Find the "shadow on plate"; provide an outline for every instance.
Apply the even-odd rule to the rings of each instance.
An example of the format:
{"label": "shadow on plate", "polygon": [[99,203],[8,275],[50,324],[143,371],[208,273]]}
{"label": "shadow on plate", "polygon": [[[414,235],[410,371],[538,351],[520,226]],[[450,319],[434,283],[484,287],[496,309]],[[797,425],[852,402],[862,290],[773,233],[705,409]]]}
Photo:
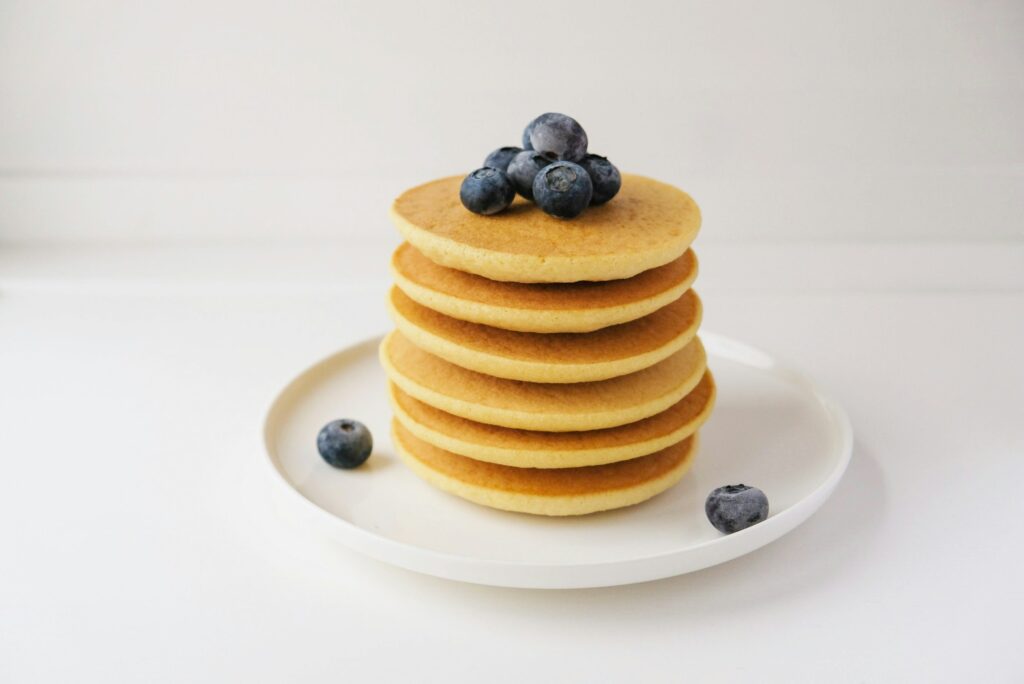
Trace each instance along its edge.
{"label": "shadow on plate", "polygon": [[[642,622],[657,614],[690,611],[706,615],[750,610],[750,606],[788,600],[856,569],[884,517],[887,504],[883,474],[869,447],[858,443],[846,474],[832,497],[808,521],[775,542],[733,561],[689,574],[641,584],[594,589],[564,590],[535,590],[496,588],[448,581],[389,568],[393,572],[408,576],[404,591],[416,594],[417,602],[436,602],[439,611],[452,603],[470,601],[481,610],[495,610],[504,614],[545,616],[576,624],[584,608],[586,613],[613,611],[619,620]],[[561,609],[551,611],[552,604]]]}

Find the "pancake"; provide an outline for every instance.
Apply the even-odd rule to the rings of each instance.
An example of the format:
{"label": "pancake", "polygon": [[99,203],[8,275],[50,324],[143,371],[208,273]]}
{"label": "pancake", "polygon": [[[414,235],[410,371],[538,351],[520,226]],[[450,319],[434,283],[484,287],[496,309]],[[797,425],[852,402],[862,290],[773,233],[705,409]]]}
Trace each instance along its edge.
{"label": "pancake", "polygon": [[628,278],[680,258],[697,235],[701,220],[699,209],[690,196],[673,186],[640,176],[623,174],[621,191],[608,204],[590,208],[577,219],[565,220],[547,215],[534,204],[518,197],[507,211],[489,217],[470,213],[460,202],[459,190],[463,177],[447,177],[408,190],[396,199],[390,211],[393,222],[406,240],[438,264],[496,280],[518,282],[552,282],[601,281]]}
{"label": "pancake", "polygon": [[695,337],[689,344],[655,365],[632,374],[595,382],[564,384],[534,383],[498,378],[459,367],[415,346],[398,330],[386,336],[380,347],[380,359],[389,379],[411,396],[446,412],[475,421],[507,427],[555,432],[590,430],[619,426],[646,418],[665,410],[680,400],[698,384],[706,368],[706,355],[699,339]]}
{"label": "pancake", "polygon": [[418,439],[394,419],[391,434],[399,456],[414,472],[435,487],[478,504],[504,510],[551,516],[579,515],[629,506],[646,500],[666,490],[679,481],[690,465],[696,450],[697,434],[652,455],[617,463],[579,468],[559,469],[517,468],[474,460],[438,448]]}
{"label": "pancake", "polygon": [[701,320],[701,302],[691,289],[674,302],[641,319],[587,333],[533,333],[517,332],[459,320],[434,311],[413,301],[395,286],[388,297],[389,310],[398,329],[415,345],[461,367],[502,378],[545,383],[574,383],[601,380],[636,372],[659,362],[685,346],[695,336]]}
{"label": "pancake", "polygon": [[585,281],[572,283],[514,283],[497,281],[436,264],[408,243],[403,243],[395,252],[391,261],[391,271],[397,285],[409,297],[421,305],[458,319],[521,332],[587,332],[637,319],[652,313],[676,300],[691,286],[697,275],[698,265],[695,254],[690,249],[676,260],[626,279],[598,282]]}
{"label": "pancake", "polygon": [[434,446],[459,455],[493,463],[524,468],[571,468],[604,464],[645,456],[675,444],[695,433],[708,418],[714,405],[716,389],[712,376],[708,371],[696,387],[681,400],[668,409],[649,418],[614,428],[577,432],[540,432],[493,426],[465,419],[434,408],[412,397],[391,382],[390,396],[396,419],[413,435]]}

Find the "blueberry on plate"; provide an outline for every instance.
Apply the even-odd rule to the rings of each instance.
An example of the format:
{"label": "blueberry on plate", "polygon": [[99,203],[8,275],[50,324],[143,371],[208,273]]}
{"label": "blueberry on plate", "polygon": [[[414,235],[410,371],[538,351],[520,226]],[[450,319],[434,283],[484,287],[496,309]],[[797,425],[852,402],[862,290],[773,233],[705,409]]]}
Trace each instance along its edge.
{"label": "blueberry on plate", "polygon": [[713,527],[726,534],[730,534],[764,521],[768,517],[769,511],[768,499],[760,489],[742,484],[719,487],[708,495],[705,505],[705,512]]}
{"label": "blueberry on plate", "polygon": [[466,208],[475,213],[485,215],[491,215],[502,211],[509,207],[515,196],[515,190],[506,173],[494,168],[484,167],[469,173],[461,184],[460,193],[460,199]]}
{"label": "blueberry on plate", "polygon": [[588,154],[579,163],[587,172],[591,179],[593,186],[593,195],[590,202],[592,206],[606,203],[616,195],[621,187],[621,176],[618,170],[607,158],[594,154]]}
{"label": "blueberry on plate", "polygon": [[587,153],[588,137],[583,128],[572,118],[560,113],[544,113],[529,123],[524,131],[524,148],[545,153],[559,160],[581,161]]}
{"label": "blueberry on plate", "polygon": [[509,164],[512,160],[523,149],[513,146],[508,146],[499,148],[491,152],[484,160],[483,166],[497,169],[506,173]]}
{"label": "blueberry on plate", "polygon": [[337,468],[350,469],[355,468],[363,464],[371,454],[373,446],[372,435],[366,426],[360,422],[350,419],[339,419],[329,423],[322,428],[317,437],[317,448],[322,458],[329,464]]}
{"label": "blueberry on plate", "polygon": [[534,181],[533,193],[538,206],[548,214],[561,218],[574,218],[584,211],[590,203],[593,191],[593,186],[589,175],[580,165],[567,161],[560,161],[551,164],[538,173]]}
{"label": "blueberry on plate", "polygon": [[547,156],[532,150],[525,150],[514,156],[508,167],[507,174],[515,189],[521,196],[530,200],[534,200],[533,187],[534,180],[539,171],[555,161],[553,157]]}

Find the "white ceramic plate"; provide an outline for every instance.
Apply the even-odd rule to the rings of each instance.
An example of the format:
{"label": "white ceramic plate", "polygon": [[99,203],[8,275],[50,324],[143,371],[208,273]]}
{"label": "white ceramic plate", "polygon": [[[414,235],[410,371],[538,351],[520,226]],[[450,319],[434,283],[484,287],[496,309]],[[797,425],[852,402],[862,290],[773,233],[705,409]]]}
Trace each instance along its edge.
{"label": "white ceramic plate", "polygon": [[[380,337],[342,350],[299,374],[274,400],[263,425],[266,450],[284,504],[340,542],[380,560],[418,572],[474,583],[530,588],[576,588],[629,584],[682,574],[734,559],[777,539],[808,518],[829,497],[845,471],[852,451],[852,430],[843,409],[820,393],[808,379],[783,367],[763,352],[715,334],[701,333],[718,386],[718,403],[711,419],[701,431],[701,446],[693,467],[678,486],[647,502],[630,508],[575,518],[546,518],[487,509],[432,488],[404,467],[394,452],[390,437],[391,412],[386,395],[386,379],[375,354]],[[704,498],[714,487],[741,482],[761,487],[770,499],[771,515],[765,522],[726,537],[711,527],[704,514]],[[340,417],[358,418],[369,426],[375,438],[375,453],[359,470],[334,470],[320,459],[314,442],[323,424]]]}

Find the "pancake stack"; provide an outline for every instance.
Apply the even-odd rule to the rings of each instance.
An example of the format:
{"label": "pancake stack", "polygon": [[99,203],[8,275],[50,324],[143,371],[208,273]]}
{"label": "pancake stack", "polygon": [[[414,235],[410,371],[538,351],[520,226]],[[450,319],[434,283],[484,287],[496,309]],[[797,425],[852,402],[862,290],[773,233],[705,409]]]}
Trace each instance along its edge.
{"label": "pancake stack", "polygon": [[684,475],[697,450],[698,430],[713,410],[715,387],[697,331],[702,317],[701,301],[690,287],[697,274],[697,259],[689,248],[700,227],[700,210],[687,194],[671,186],[640,176],[624,175],[622,189],[612,202],[592,208],[576,220],[559,220],[520,198],[503,214],[483,217],[469,212],[459,202],[460,177],[445,178],[408,190],[395,201],[390,215],[406,241],[393,254],[391,266],[395,282],[387,301],[396,329],[383,340],[379,353],[390,382],[394,444],[403,461],[427,482],[470,501],[499,509],[554,516],[583,514],[637,504],[671,487]]}

